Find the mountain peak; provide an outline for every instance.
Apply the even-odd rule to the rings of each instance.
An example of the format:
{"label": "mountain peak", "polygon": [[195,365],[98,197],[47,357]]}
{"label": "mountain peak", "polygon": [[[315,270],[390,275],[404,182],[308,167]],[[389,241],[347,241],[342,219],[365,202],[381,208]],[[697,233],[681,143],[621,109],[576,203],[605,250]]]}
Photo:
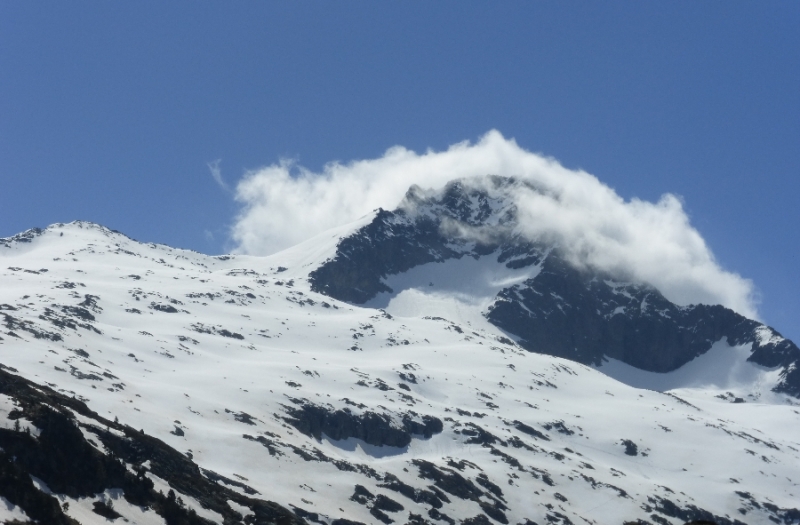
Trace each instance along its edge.
{"label": "mountain peak", "polygon": [[512,224],[516,219],[516,207],[513,197],[513,192],[522,188],[532,188],[531,184],[509,177],[489,175],[482,177],[474,177],[454,180],[448,183],[440,190],[424,190],[416,185],[412,186],[398,206],[396,211],[402,211],[413,217],[423,215],[444,217],[463,226],[480,227],[499,227]]}
{"label": "mountain peak", "polygon": [[[381,305],[391,311],[392,300],[408,305],[409,298],[402,299],[403,294],[414,289],[417,314],[437,302],[423,297],[441,296],[443,289],[425,275],[445,273],[462,274],[460,289],[448,285],[447,292],[488,321],[513,336],[523,348],[597,366],[613,358],[644,371],[664,373],[677,369],[710,350],[717,341],[726,340],[731,346],[748,345],[751,351],[748,361],[766,367],[782,366],[783,374],[774,387],[776,391],[800,395],[800,372],[794,364],[800,363],[800,349],[772,329],[718,304],[677,305],[669,300],[653,284],[584,265],[577,265],[554,243],[534,241],[522,233],[515,194],[521,191],[543,192],[529,182],[508,177],[490,176],[451,181],[439,192],[412,186],[395,211],[381,210],[372,221],[338,242],[336,254],[308,275],[313,290],[353,304]],[[485,262],[473,266],[462,261],[468,259]]]}
{"label": "mountain peak", "polygon": [[68,223],[55,223],[44,228],[32,228],[25,231],[6,238],[0,238],[0,246],[10,248],[15,245],[26,245],[43,236],[54,235],[62,236],[66,233],[76,233],[85,236],[86,234],[109,238],[115,236],[129,240],[134,240],[122,233],[93,222],[76,220]]}
{"label": "mountain peak", "polygon": [[[314,523],[327,525],[580,523],[584,521],[681,523],[694,518],[735,525],[743,512],[749,523],[791,523],[798,512],[792,478],[796,469],[796,401],[797,349],[773,330],[717,305],[681,306],[670,302],[654,286],[572,266],[555,247],[516,235],[507,179],[495,188],[460,182],[441,192],[413,191],[416,206],[379,211],[272,257],[213,257],[130,240],[96,224],[76,223],[27,232],[0,250],[0,350],[0,473],[16,482],[0,486],[0,520],[98,524],[120,515],[131,523]],[[509,228],[502,234],[476,240],[474,232],[505,217]],[[452,235],[447,222],[470,228],[468,236]]]}

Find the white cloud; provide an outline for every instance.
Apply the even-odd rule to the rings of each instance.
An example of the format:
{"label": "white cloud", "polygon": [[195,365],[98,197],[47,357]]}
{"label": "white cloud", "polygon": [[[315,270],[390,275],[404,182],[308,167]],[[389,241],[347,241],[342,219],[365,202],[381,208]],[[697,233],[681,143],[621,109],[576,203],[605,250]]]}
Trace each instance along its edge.
{"label": "white cloud", "polygon": [[430,151],[419,154],[399,146],[391,148],[381,158],[327,164],[319,174],[287,161],[247,173],[237,186],[235,196],[244,205],[231,231],[239,252],[261,255],[276,252],[332,227],[352,221],[379,207],[394,209],[413,183],[425,188],[440,188],[452,179],[493,174],[524,178],[547,192],[522,191],[516,196],[523,230],[533,238],[545,238],[557,242],[574,262],[616,272],[653,284],[671,300],[679,304],[705,303],[725,305],[749,317],[757,317],[752,282],[721,268],[701,236],[692,226],[678,198],[668,193],[655,203],[634,199],[627,202],[589,173],[566,169],[554,160],[526,151],[496,131],[491,131],[474,144],[462,142],[440,152]]}
{"label": "white cloud", "polygon": [[229,187],[222,177],[220,163],[221,165],[221,159],[216,159],[215,161],[207,163],[207,165],[215,182],[222,188],[227,191],[231,191]]}

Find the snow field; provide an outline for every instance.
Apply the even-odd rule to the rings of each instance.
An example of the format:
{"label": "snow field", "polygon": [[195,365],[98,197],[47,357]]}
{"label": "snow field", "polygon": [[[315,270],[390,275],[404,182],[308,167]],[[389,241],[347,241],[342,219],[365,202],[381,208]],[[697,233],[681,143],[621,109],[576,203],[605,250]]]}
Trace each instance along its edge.
{"label": "snow field", "polygon": [[[402,524],[409,512],[424,514],[426,509],[358,471],[343,471],[329,461],[305,461],[292,447],[397,476],[403,482],[422,490],[434,481],[421,479],[413,460],[426,460],[446,469],[448,460],[473,463],[457,473],[473,481],[482,472],[501,489],[511,524],[528,519],[541,523],[553,509],[577,523],[582,516],[597,523],[617,523],[643,515],[641,507],[653,493],[739,519],[737,489],[782,507],[794,506],[800,495],[800,410],[767,393],[773,371],[747,368],[745,350],[719,342],[709,353],[672,374],[652,376],[613,361],[596,370],[568,361],[522,351],[479,314],[499,284],[535,275],[535,269],[502,273],[483,260],[468,259],[386,280],[396,292],[375,299],[376,308],[351,306],[310,291],[306,276],[348,228],[267,258],[215,258],[157,245],[144,245],[90,225],[54,226],[28,244],[0,250],[0,304],[13,307],[0,310],[36,330],[62,337],[55,341],[0,323],[0,362],[24,376],[85,401],[96,412],[158,437],[206,469],[247,484],[267,499],[327,516],[377,523],[366,507],[350,499],[356,483],[398,501],[405,509],[391,517]],[[359,414],[369,411],[388,414],[399,426],[402,415],[411,411],[443,420],[444,431],[426,440],[416,436],[408,447],[378,447],[353,438],[340,441],[307,437],[283,420],[294,398]],[[87,295],[96,297],[89,328],[60,327],[39,316],[46,310],[83,304]],[[450,496],[440,511],[458,520],[481,514],[479,503]],[[138,515],[118,497],[114,507],[133,523],[151,523],[154,513]],[[91,501],[70,501],[70,516],[91,523]],[[739,395],[763,393],[756,401],[735,404],[713,396],[726,391]],[[470,423],[494,436],[494,443],[468,443]],[[515,427],[515,420],[535,429],[548,439],[533,437]],[[281,455],[243,435],[270,438]],[[627,455],[622,439],[637,445],[638,455]],[[677,397],[628,385],[673,390]],[[497,451],[519,461],[523,471],[506,461]],[[0,399],[0,420],[12,407]],[[758,524],[762,518],[751,513],[744,521]],[[464,293],[470,281],[485,283]],[[719,371],[710,378],[699,370]]]}

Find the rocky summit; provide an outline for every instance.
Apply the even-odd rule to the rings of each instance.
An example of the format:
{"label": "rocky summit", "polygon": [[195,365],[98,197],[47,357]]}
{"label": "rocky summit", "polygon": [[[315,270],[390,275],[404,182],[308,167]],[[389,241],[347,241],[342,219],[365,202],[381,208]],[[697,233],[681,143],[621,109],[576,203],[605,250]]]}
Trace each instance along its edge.
{"label": "rocky summit", "polygon": [[371,222],[340,242],[335,256],[310,273],[312,289],[341,300],[364,305],[379,294],[396,293],[386,283],[386,279],[419,266],[467,257],[477,260],[486,257],[510,270],[528,269],[528,277],[499,289],[483,313],[489,322],[513,336],[520,346],[532,352],[549,354],[589,365],[600,365],[610,357],[647,372],[671,372],[710,350],[714,343],[723,339],[734,345],[749,345],[752,352],[747,360],[763,367],[781,367],[781,378],[774,391],[800,396],[800,349],[773,329],[719,305],[675,305],[648,283],[621,282],[618,276],[569,263],[556,244],[532,242],[519,232],[517,210],[511,195],[521,186],[531,188],[530,183],[496,176],[478,181],[453,181],[440,193],[425,194],[419,187],[413,187],[395,212],[380,210]]}
{"label": "rocky summit", "polygon": [[675,304],[652,284],[575,262],[557,241],[527,236],[513,195],[520,191],[546,191],[522,180],[494,176],[453,182],[437,191],[413,187],[394,211],[380,210],[271,256],[211,256],[135,240],[96,224],[77,222],[33,229],[0,241],[0,519],[5,523],[258,524],[598,524],[680,524],[697,519],[719,524],[800,524],[800,349],[774,329],[717,304]]}

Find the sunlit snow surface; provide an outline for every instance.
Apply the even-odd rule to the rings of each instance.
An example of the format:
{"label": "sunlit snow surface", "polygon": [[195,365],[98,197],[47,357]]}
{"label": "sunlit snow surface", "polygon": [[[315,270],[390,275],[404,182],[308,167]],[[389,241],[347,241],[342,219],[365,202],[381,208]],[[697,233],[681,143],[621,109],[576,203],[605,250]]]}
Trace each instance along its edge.
{"label": "sunlit snow surface", "polygon": [[8,501],[5,497],[0,496],[0,523],[5,523],[17,520],[24,522],[28,519],[24,511],[17,506]]}
{"label": "sunlit snow surface", "polygon": [[[359,473],[339,470],[330,462],[304,461],[289,445],[393,474],[414,488],[427,488],[433,481],[420,479],[413,459],[424,459],[446,469],[449,458],[473,463],[458,474],[474,481],[481,472],[502,489],[508,521],[547,523],[555,511],[578,523],[616,524],[649,516],[642,508],[653,494],[751,523],[770,523],[764,514],[752,509],[742,516],[740,491],[783,508],[796,507],[800,497],[800,410],[785,397],[769,394],[776,373],[744,363],[749,348],[729,348],[725,342],[673,374],[650,375],[611,361],[597,370],[560,359],[529,353],[500,341],[505,335],[480,317],[497,288],[535,276],[537,268],[507,271],[490,256],[431,264],[385,281],[396,292],[376,298],[373,307],[357,307],[311,292],[306,275],[333,253],[338,239],[363,221],[273,256],[216,258],[157,245],[141,244],[90,224],[56,225],[31,240],[0,247],[0,302],[2,313],[63,338],[60,342],[37,338],[29,331],[0,324],[0,362],[28,378],[85,400],[91,409],[156,436],[181,452],[190,452],[198,465],[228,477],[242,476],[265,499],[319,513],[325,520],[342,518],[378,524],[367,508],[350,499],[357,483],[400,502],[405,509],[390,516],[398,523],[406,523],[410,513],[427,515],[427,508]],[[410,411],[443,419],[444,431],[427,440],[415,438],[407,448],[372,446],[352,438],[335,442],[306,437],[282,420],[291,397],[358,413],[371,410],[397,417]],[[47,320],[46,310],[81,304],[88,294],[95,297],[93,328],[59,328]],[[480,504],[452,496],[440,511],[458,521],[481,514]],[[491,445],[468,444],[467,426],[476,425],[497,438]],[[264,446],[243,436],[273,436],[282,455],[271,456]],[[76,501],[71,507],[87,523],[104,521],[83,511],[90,504]],[[149,523],[122,503],[114,507],[134,523]],[[540,440],[516,429],[517,420],[550,438]],[[636,442],[640,455],[627,456],[621,440]],[[735,403],[723,394],[729,390],[749,402]],[[242,412],[253,417],[253,426],[236,419]],[[417,383],[401,380],[400,373],[414,373]],[[655,391],[675,388],[681,399]],[[172,313],[157,309],[158,305],[175,307]],[[558,432],[557,421],[573,434]],[[242,338],[224,337],[223,329]],[[172,434],[177,425],[185,435]]]}

